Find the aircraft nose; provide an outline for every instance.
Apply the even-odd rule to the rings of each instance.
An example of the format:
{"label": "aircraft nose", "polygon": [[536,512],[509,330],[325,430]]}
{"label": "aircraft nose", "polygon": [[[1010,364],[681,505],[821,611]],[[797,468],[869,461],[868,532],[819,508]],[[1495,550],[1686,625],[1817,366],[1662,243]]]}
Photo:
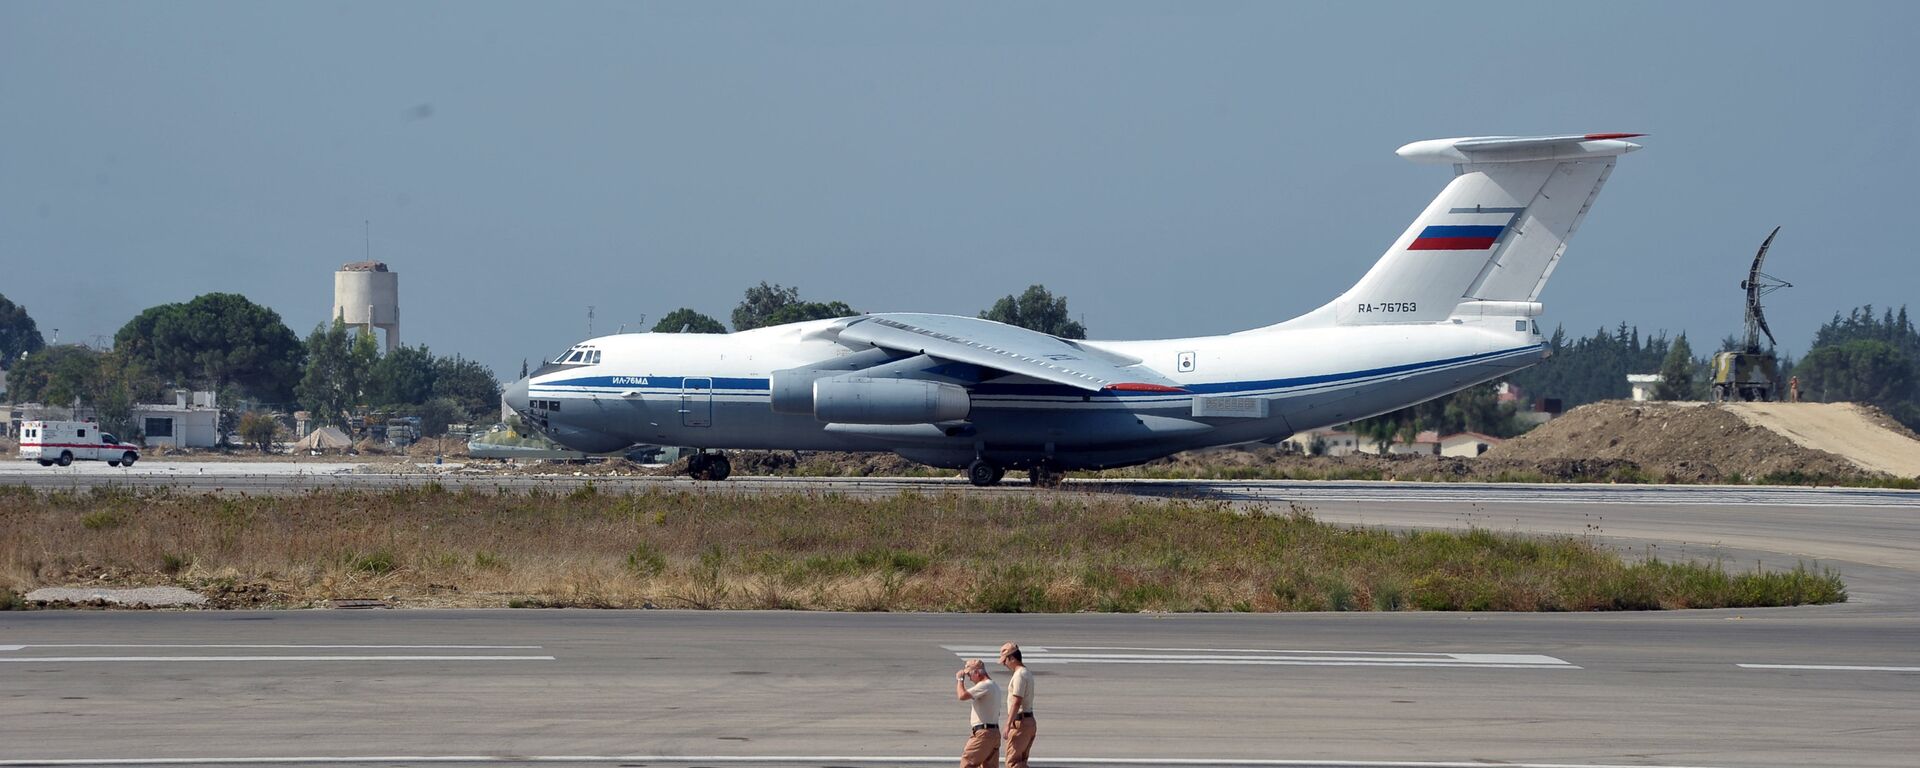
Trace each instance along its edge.
{"label": "aircraft nose", "polygon": [[507,386],[503,393],[503,399],[510,408],[519,413],[525,413],[529,406],[529,377],[524,377]]}

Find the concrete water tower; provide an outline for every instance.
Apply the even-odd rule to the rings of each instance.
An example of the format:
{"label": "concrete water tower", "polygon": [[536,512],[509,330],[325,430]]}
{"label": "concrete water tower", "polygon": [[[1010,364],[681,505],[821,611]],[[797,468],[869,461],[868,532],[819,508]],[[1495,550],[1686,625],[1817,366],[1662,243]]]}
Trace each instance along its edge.
{"label": "concrete water tower", "polygon": [[385,331],[385,351],[392,352],[399,344],[398,274],[389,270],[385,262],[363,261],[345,264],[335,274],[335,297],[333,311],[334,316],[349,326],[359,326],[365,334],[377,328]]}

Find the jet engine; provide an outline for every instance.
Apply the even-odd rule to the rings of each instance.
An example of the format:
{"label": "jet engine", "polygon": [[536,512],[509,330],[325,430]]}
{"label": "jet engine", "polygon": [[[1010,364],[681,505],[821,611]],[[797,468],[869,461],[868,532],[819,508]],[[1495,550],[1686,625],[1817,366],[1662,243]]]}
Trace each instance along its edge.
{"label": "jet engine", "polygon": [[970,411],[970,398],[965,388],[950,384],[914,379],[847,377],[821,378],[813,382],[812,413],[822,422],[860,424],[922,424],[965,419]]}

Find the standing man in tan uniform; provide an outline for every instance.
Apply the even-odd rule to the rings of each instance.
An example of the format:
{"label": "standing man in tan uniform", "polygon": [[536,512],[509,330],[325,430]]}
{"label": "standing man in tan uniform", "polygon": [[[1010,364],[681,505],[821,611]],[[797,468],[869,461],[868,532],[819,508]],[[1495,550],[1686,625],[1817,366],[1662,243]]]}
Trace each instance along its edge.
{"label": "standing man in tan uniform", "polygon": [[999,686],[989,678],[980,659],[970,659],[956,675],[956,691],[958,699],[971,702],[971,735],[963,750],[961,768],[997,768],[1000,749],[999,721],[1001,700]]}
{"label": "standing man in tan uniform", "polygon": [[1001,647],[999,661],[1012,672],[1008,685],[1006,713],[1007,721],[1006,733],[1007,745],[1006,768],[1027,768],[1033,741],[1037,732],[1037,725],[1034,714],[1034,682],[1032,672],[1024,666],[1021,651],[1017,644],[1009,642]]}

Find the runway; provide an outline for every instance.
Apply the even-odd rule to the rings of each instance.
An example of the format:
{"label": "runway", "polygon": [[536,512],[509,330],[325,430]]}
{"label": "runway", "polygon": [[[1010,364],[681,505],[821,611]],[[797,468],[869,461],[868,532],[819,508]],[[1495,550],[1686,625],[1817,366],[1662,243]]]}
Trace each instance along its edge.
{"label": "runway", "polygon": [[[965,734],[965,707],[953,699],[951,670],[1009,639],[1025,644],[1039,681],[1040,738],[1035,765],[1402,765],[1907,766],[1920,751],[1920,549],[1920,493],[1789,488],[1137,482],[1069,485],[1071,491],[1195,496],[1382,527],[1479,527],[1599,536],[1635,556],[1702,556],[1783,564],[1813,558],[1844,573],[1854,598],[1844,605],[1811,608],[1618,614],[981,615],[551,611],[0,612],[0,765],[229,764],[443,765],[560,762],[613,765],[905,766],[950,763]],[[428,480],[428,476],[216,474],[152,475],[189,489],[338,487],[383,488]],[[730,479],[721,491],[981,492],[946,480],[838,481]],[[508,487],[696,487],[691,481],[662,479],[446,477],[440,483],[506,483]],[[0,474],[0,484],[91,485],[100,473]],[[1014,485],[990,493],[1036,493]]]}

